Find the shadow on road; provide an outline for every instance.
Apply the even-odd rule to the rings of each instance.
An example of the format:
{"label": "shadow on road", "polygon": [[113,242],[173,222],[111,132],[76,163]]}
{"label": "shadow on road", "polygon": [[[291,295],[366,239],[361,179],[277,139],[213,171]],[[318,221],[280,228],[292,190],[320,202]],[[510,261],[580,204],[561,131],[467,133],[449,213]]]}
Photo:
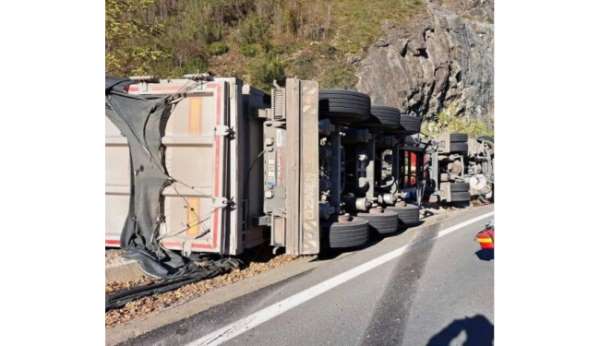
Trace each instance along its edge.
{"label": "shadow on road", "polygon": [[457,338],[464,331],[466,335],[466,339],[463,344],[463,346],[489,346],[493,345],[494,333],[494,326],[485,316],[478,314],[472,317],[466,317],[463,319],[458,319],[454,321],[434,336],[428,341],[427,346],[449,346],[453,340]]}
{"label": "shadow on road", "polygon": [[494,250],[492,249],[481,249],[475,253],[480,260],[489,261],[493,260],[494,258]]}

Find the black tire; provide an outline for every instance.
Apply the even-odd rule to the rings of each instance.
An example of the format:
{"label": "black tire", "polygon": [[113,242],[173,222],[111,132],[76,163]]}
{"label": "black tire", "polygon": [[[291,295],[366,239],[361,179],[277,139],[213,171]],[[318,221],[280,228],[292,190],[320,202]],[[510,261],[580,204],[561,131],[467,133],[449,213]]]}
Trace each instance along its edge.
{"label": "black tire", "polygon": [[357,217],[368,220],[369,226],[375,231],[380,234],[386,234],[395,233],[398,229],[398,219],[397,214],[389,211],[385,211],[382,213],[358,213]]}
{"label": "black tire", "polygon": [[419,209],[417,205],[409,204],[404,207],[387,207],[385,211],[390,211],[396,213],[398,217],[399,225],[400,228],[405,228],[417,225],[420,222]]}
{"label": "black tire", "polygon": [[450,188],[451,193],[458,192],[468,192],[470,189],[470,187],[468,183],[462,182],[458,182],[454,183],[451,183]]}
{"label": "black tire", "polygon": [[463,133],[451,133],[450,136],[450,142],[467,142],[468,140],[468,135]]}
{"label": "black tire", "polygon": [[350,124],[369,120],[371,104],[369,96],[360,92],[345,90],[320,90],[319,95],[319,109],[320,117],[325,118],[329,118],[332,122],[342,124]]}
{"label": "black tire", "polygon": [[483,141],[487,141],[493,143],[494,143],[494,137],[488,136],[481,136],[477,138],[477,142],[482,143]]}
{"label": "black tire", "polygon": [[334,222],[330,224],[328,233],[329,237],[329,247],[333,249],[340,248],[348,248],[361,246],[367,244],[369,237],[369,226],[367,220],[356,217],[348,222]]}
{"label": "black tire", "polygon": [[406,114],[401,114],[400,121],[401,125],[400,129],[404,134],[409,135],[416,134],[420,132],[422,118],[420,117],[415,116]]}
{"label": "black tire", "polygon": [[375,127],[391,130],[395,130],[399,129],[401,125],[400,120],[401,112],[397,108],[384,106],[371,106],[371,114],[375,121]]}
{"label": "black tire", "polygon": [[468,151],[468,143],[464,142],[450,142],[450,144],[449,148],[451,153],[467,153]]}
{"label": "black tire", "polygon": [[467,192],[451,192],[451,202],[466,202],[470,201],[470,194],[467,190]]}

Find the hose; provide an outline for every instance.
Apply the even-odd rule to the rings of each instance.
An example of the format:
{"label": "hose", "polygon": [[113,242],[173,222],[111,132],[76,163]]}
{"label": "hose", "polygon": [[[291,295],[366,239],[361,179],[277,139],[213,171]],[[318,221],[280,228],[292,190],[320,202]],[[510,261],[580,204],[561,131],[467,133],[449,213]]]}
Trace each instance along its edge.
{"label": "hose", "polygon": [[167,292],[178,288],[204,279],[208,279],[228,272],[243,265],[243,261],[236,258],[221,258],[216,260],[212,260],[205,266],[199,266],[193,271],[178,277],[164,280],[154,283],[123,290],[118,292],[106,295],[105,300],[105,311],[118,308],[125,306],[128,302],[148,296]]}

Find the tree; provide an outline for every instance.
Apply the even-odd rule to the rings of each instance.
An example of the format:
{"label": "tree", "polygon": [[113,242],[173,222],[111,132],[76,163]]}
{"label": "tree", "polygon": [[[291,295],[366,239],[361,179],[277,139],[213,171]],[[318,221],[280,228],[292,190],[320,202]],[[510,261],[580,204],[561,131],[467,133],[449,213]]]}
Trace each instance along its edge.
{"label": "tree", "polygon": [[105,41],[106,72],[121,75],[132,73],[137,74],[144,74],[152,72],[152,64],[165,57],[165,53],[155,46],[155,39],[160,33],[163,28],[160,18],[155,16],[153,11],[156,0],[106,0]]}

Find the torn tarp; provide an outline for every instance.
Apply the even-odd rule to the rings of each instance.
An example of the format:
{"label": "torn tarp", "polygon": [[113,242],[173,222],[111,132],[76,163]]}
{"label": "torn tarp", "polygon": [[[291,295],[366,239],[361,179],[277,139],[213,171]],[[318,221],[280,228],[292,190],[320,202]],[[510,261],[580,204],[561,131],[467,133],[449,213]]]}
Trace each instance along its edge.
{"label": "torn tarp", "polygon": [[121,247],[126,250],[126,257],[138,260],[144,271],[150,275],[163,278],[178,276],[197,269],[192,262],[175,252],[162,248],[158,241],[159,229],[164,217],[161,208],[161,194],[163,189],[174,181],[164,168],[164,152],[161,142],[175,95],[136,95],[128,94],[125,88],[134,82],[130,80],[107,77],[105,87],[105,103],[106,115],[127,139],[130,151],[131,183],[129,211],[121,236]]}

